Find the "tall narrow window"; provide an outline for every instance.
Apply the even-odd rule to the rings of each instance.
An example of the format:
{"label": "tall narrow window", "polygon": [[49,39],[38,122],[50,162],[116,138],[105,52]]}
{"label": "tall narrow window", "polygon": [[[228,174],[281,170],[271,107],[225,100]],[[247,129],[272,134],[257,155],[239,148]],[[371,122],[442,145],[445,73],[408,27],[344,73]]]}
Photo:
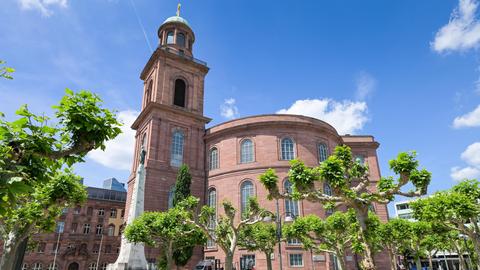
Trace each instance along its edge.
{"label": "tall narrow window", "polygon": [[243,214],[245,213],[247,209],[248,203],[249,198],[254,196],[254,187],[251,181],[249,180],[247,180],[243,182],[241,186],[241,213]]}
{"label": "tall narrow window", "polygon": [[115,232],[115,225],[111,224],[110,224],[108,228],[108,236],[114,236]]}
{"label": "tall narrow window", "polygon": [[320,163],[324,161],[328,158],[328,149],[326,144],[322,143],[321,142],[318,146],[319,163]]}
{"label": "tall narrow window", "polygon": [[83,229],[83,233],[85,234],[89,234],[90,230],[90,224],[84,224]]}
{"label": "tall narrow window", "polygon": [[[209,222],[209,229],[212,231],[214,231],[216,227],[216,199],[217,201],[216,194],[216,189],[212,188],[211,188],[208,193],[208,200],[207,202],[208,206],[213,208],[214,210],[215,208],[215,215],[211,217],[211,219]],[[207,241],[207,248],[211,248],[215,247],[215,242],[209,238]]]}
{"label": "tall narrow window", "polygon": [[170,165],[176,167],[180,167],[183,161],[184,140],[184,135],[182,131],[178,130],[173,133],[171,147],[171,158]]}
{"label": "tall narrow window", "polygon": [[181,107],[185,107],[186,87],[186,82],[181,79],[177,79],[175,80],[174,99],[174,105],[180,106]]}
{"label": "tall narrow window", "polygon": [[292,139],[288,138],[285,138],[281,140],[281,156],[282,160],[291,160],[295,158],[294,148],[294,144]]}
{"label": "tall narrow window", "polygon": [[[328,182],[324,182],[323,185],[323,192],[325,195],[332,196],[333,193],[330,185]],[[326,209],[326,215],[328,216],[332,214],[333,214],[334,209],[328,208],[330,209]]]}
{"label": "tall narrow window", "polygon": [[[285,215],[288,216],[288,215],[291,217],[298,217],[299,215],[299,210],[298,201],[297,201],[290,199],[285,199]],[[291,183],[287,178],[284,182],[284,191],[289,194],[293,193],[292,192],[292,185]]]}
{"label": "tall narrow window", "polygon": [[365,156],[361,155],[356,155],[354,159],[358,164],[365,165]]}
{"label": "tall narrow window", "polygon": [[219,167],[218,160],[218,149],[215,147],[210,150],[210,161],[209,166],[210,170],[213,170],[218,168]]}
{"label": "tall narrow window", "polygon": [[171,31],[167,33],[167,44],[174,44],[174,33],[175,32]]}
{"label": "tall narrow window", "polygon": [[97,224],[96,229],[96,235],[101,235],[103,232],[103,225],[101,224]]}
{"label": "tall narrow window", "polygon": [[186,44],[185,40],[186,42],[185,35],[182,33],[178,33],[177,35],[176,44],[181,47],[185,47],[185,42]]}
{"label": "tall narrow window", "polygon": [[241,163],[246,163],[253,162],[254,160],[254,153],[253,144],[252,140],[248,139],[246,139],[241,142],[240,151],[241,159]]}
{"label": "tall narrow window", "polygon": [[150,80],[147,87],[145,94],[144,101],[145,99],[144,104],[145,102],[144,106],[146,106],[150,101],[151,103],[152,97],[152,92],[153,84],[152,80]]}
{"label": "tall narrow window", "polygon": [[173,202],[173,200],[175,192],[175,185],[173,185],[170,189],[168,193],[168,209],[172,208],[174,207]]}
{"label": "tall narrow window", "polygon": [[64,231],[65,222],[63,221],[59,221],[58,223],[57,221],[55,232],[58,233],[63,233]]}

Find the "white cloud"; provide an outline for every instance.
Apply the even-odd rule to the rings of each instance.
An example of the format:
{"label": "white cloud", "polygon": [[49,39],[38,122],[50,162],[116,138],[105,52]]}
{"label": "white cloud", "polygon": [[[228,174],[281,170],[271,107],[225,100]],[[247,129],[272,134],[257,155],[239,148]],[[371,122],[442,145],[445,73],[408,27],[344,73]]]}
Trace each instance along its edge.
{"label": "white cloud", "polygon": [[476,142],[468,146],[467,148],[461,155],[462,160],[464,160],[467,164],[478,167],[480,168],[480,142]]}
{"label": "white cloud", "polygon": [[229,99],[225,99],[223,104],[220,107],[220,112],[221,116],[225,118],[230,120],[231,119],[237,118],[239,114],[238,108],[236,105],[236,100],[233,98],[227,98]]}
{"label": "white cloud", "polygon": [[357,76],[356,81],[356,88],[357,86],[356,95],[357,99],[361,100],[365,100],[366,98],[372,94],[376,87],[377,82],[375,78],[370,74],[366,72],[362,72]]}
{"label": "white cloud", "polygon": [[456,128],[471,127],[475,127],[480,126],[480,105],[479,105],[472,111],[464,115],[455,118],[453,123],[453,127]]}
{"label": "white cloud", "polygon": [[475,142],[467,147],[465,151],[461,155],[462,160],[464,160],[468,165],[467,167],[461,168],[457,166],[451,169],[451,177],[455,180],[459,181],[459,180],[476,178],[480,178],[480,142]]}
{"label": "white cloud", "polygon": [[448,24],[444,26],[437,32],[434,40],[431,44],[432,49],[439,53],[447,51],[465,50],[478,47],[480,43],[480,22],[475,17],[478,6],[478,2],[475,0],[460,0],[459,5],[452,13]]}
{"label": "white cloud", "polygon": [[68,3],[67,4],[68,0],[18,0],[22,9],[29,10],[33,10],[35,9],[41,12],[43,16],[47,17],[53,14],[51,7],[56,6],[64,8],[66,8]]}
{"label": "white cloud", "polygon": [[466,179],[475,179],[480,177],[480,170],[477,168],[472,167],[469,166],[464,168],[456,167],[452,167],[451,172],[450,176],[451,176],[453,180],[460,181]]}
{"label": "white cloud", "polygon": [[340,102],[330,99],[308,99],[304,100],[296,100],[289,109],[281,109],[276,113],[283,114],[295,114],[313,117],[327,122],[333,126],[341,134],[353,134],[362,129],[364,125],[368,120],[367,113],[367,104],[364,102],[354,102],[347,100]]}
{"label": "white cloud", "polygon": [[107,142],[105,151],[99,150],[99,149],[92,151],[88,155],[88,157],[96,162],[101,164],[106,167],[115,169],[126,170],[131,170],[135,139],[135,131],[131,129],[131,126],[139,114],[137,111],[129,110],[118,112],[118,118],[124,125],[121,127],[122,133],[113,140]]}

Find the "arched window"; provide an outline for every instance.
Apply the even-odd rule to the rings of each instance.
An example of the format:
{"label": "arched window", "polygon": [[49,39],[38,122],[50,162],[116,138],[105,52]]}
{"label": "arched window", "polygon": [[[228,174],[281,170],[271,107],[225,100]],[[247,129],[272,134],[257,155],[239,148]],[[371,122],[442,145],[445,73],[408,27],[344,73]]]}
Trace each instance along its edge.
{"label": "arched window", "polygon": [[48,270],[58,270],[58,266],[56,263],[55,266],[52,262],[50,265],[49,263]]}
{"label": "arched window", "polygon": [[111,224],[110,224],[108,228],[108,236],[114,236],[115,232],[115,225]]}
{"label": "arched window", "polygon": [[219,167],[218,160],[218,149],[215,147],[210,150],[209,167],[209,169],[212,170],[217,169]]}
{"label": "arched window", "polygon": [[186,44],[185,40],[186,42],[185,35],[182,33],[178,33],[177,35],[176,44],[181,47],[185,47],[185,42]]}
{"label": "arched window", "polygon": [[89,264],[88,270],[97,270],[97,266],[96,263],[93,262]]}
{"label": "arched window", "polygon": [[[290,199],[285,199],[285,215],[290,215],[290,217],[298,217],[299,215],[299,208],[298,201],[297,201]],[[291,183],[287,178],[284,182],[284,190],[286,193],[291,194],[292,192],[292,185]]]}
{"label": "arched window", "polygon": [[36,263],[34,264],[32,269],[35,270],[42,270],[43,268],[43,267],[42,263]]}
{"label": "arched window", "polygon": [[101,224],[97,224],[96,227],[96,235],[101,235],[103,231],[103,225]]}
{"label": "arched window", "polygon": [[321,142],[318,146],[319,163],[320,163],[324,161],[328,158],[328,148],[326,144],[322,143]]}
{"label": "arched window", "polygon": [[180,106],[181,107],[185,107],[186,91],[186,82],[181,79],[177,79],[175,80],[174,99],[174,105]]}
{"label": "arched window", "polygon": [[172,208],[174,207],[173,202],[173,200],[175,192],[175,185],[173,185],[170,189],[168,193],[168,209]]}
{"label": "arched window", "polygon": [[152,97],[151,99],[152,93],[153,83],[151,79],[148,84],[148,86],[146,90],[144,99],[145,101],[145,107],[150,101],[151,103]]}
{"label": "arched window", "polygon": [[330,184],[328,182],[324,182],[323,187],[323,192],[325,195],[332,196],[332,190]]}
{"label": "arched window", "polygon": [[208,193],[208,206],[216,209],[216,190],[215,188],[211,188]]}
{"label": "arched window", "polygon": [[174,44],[174,33],[173,31],[169,31],[167,34],[167,44]]}
{"label": "arched window", "polygon": [[241,213],[243,214],[245,213],[247,209],[248,203],[249,198],[254,196],[254,187],[251,181],[249,180],[247,180],[243,182],[241,186]]}
{"label": "arched window", "polygon": [[288,138],[285,138],[281,140],[281,156],[282,160],[291,160],[295,158],[294,148],[294,144],[292,139]]}
{"label": "arched window", "polygon": [[170,165],[176,167],[180,167],[183,161],[184,138],[184,136],[183,131],[177,130],[173,133],[171,147],[171,158]]}
{"label": "arched window", "polygon": [[[208,192],[208,198],[207,205],[215,209],[215,214],[211,219],[208,225],[209,225],[209,229],[213,231],[216,227],[216,199],[217,201],[216,194],[216,190],[215,188],[211,188]],[[215,247],[215,242],[209,238],[207,241],[207,248],[211,248]]]}
{"label": "arched window", "polygon": [[252,140],[248,139],[246,139],[241,142],[240,150],[241,160],[240,158],[241,163],[246,163],[253,162],[254,160],[254,153],[253,144]]}

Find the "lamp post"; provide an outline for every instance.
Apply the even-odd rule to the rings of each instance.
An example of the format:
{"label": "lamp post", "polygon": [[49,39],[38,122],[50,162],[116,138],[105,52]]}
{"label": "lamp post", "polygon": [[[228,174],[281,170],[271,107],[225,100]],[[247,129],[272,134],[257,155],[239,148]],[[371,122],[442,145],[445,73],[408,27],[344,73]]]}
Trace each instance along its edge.
{"label": "lamp post", "polygon": [[[281,247],[282,229],[282,222],[281,218],[282,214],[280,214],[279,209],[279,201],[280,200],[276,199],[276,215],[277,235],[278,245],[279,265],[279,270],[283,270],[282,253]],[[289,222],[293,221],[295,217],[293,217],[292,213],[288,212],[285,212],[285,222]]]}

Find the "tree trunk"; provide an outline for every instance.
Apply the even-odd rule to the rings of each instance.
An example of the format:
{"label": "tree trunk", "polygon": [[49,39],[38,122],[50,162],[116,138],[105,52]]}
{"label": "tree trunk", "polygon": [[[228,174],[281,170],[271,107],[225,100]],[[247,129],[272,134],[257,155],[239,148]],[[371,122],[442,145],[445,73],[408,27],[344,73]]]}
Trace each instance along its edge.
{"label": "tree trunk", "polygon": [[170,241],[167,248],[166,249],[166,255],[167,265],[167,269],[174,269],[173,266],[174,266],[173,251],[173,243],[174,242]]}
{"label": "tree trunk", "polygon": [[338,270],[347,270],[346,266],[345,255],[343,254],[338,254],[336,257],[339,264],[339,268],[341,268]]}
{"label": "tree trunk", "polygon": [[422,270],[421,261],[420,257],[418,256],[418,252],[417,254],[417,258],[415,259],[416,263],[416,266],[417,270]]}
{"label": "tree trunk", "polygon": [[429,265],[429,269],[432,270],[433,270],[433,261],[432,256],[429,251],[428,255]]}
{"label": "tree trunk", "polygon": [[271,253],[267,253],[266,251],[265,256],[266,254],[267,270],[272,270],[272,266]]}
{"label": "tree trunk", "polygon": [[368,218],[368,208],[364,209],[362,209],[366,207],[360,207],[356,209],[355,209],[357,219],[359,223],[360,227],[359,235],[359,239],[363,246],[362,259],[360,264],[362,269],[365,270],[376,270],[373,254],[372,250],[367,240],[365,235],[367,229],[366,222]]}
{"label": "tree trunk", "polygon": [[225,261],[224,270],[233,270],[233,256],[234,254],[230,252],[229,251],[226,255]]}
{"label": "tree trunk", "polygon": [[15,259],[17,256],[19,245],[22,242],[21,237],[19,238],[15,233],[11,232],[6,240],[4,244],[4,249],[0,263],[0,270],[7,270],[14,269]]}
{"label": "tree trunk", "polygon": [[466,270],[469,268],[467,268],[465,260],[463,256],[463,253],[460,247],[456,244],[454,244],[455,248],[457,252],[460,263],[460,270]]}
{"label": "tree trunk", "polygon": [[390,266],[391,270],[396,270],[397,268],[397,259],[395,255],[395,254],[391,248],[387,248],[388,253],[390,260]]}

